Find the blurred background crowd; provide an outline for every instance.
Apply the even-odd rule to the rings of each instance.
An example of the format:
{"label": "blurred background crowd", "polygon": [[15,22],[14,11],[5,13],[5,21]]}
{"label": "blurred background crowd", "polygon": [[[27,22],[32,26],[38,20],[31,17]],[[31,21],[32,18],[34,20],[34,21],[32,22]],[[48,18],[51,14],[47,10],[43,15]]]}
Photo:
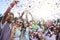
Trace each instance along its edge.
{"label": "blurred background crowd", "polygon": [[[7,16],[7,18],[1,17],[0,18],[0,40],[60,40],[60,19],[54,20],[49,20],[45,21],[45,20],[41,18],[41,19],[37,21],[36,19],[35,21],[33,17],[32,20],[29,21],[27,14],[28,15],[29,14],[28,10],[26,10],[19,16],[21,17],[15,17],[15,19],[13,13],[10,12]],[[23,15],[26,14],[25,16],[27,17],[24,19],[23,20]],[[18,14],[19,14],[19,13],[18,12]],[[6,16],[5,15],[5,17],[6,17]],[[3,20],[3,18],[4,18],[4,19]]]}

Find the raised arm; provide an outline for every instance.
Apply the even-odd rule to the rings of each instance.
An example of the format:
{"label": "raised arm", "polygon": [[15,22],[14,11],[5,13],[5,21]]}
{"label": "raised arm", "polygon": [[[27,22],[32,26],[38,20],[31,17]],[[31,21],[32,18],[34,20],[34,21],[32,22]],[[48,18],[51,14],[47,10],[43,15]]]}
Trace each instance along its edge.
{"label": "raised arm", "polygon": [[28,13],[26,13],[26,20],[28,24]]}
{"label": "raised arm", "polygon": [[20,17],[22,20],[22,18],[24,14],[24,12],[23,12]]}
{"label": "raised arm", "polygon": [[8,14],[14,6],[14,5],[18,3],[18,1],[13,1],[7,9],[5,13],[4,14],[3,18],[2,19],[2,23],[3,25],[6,20],[6,16],[7,18]]}

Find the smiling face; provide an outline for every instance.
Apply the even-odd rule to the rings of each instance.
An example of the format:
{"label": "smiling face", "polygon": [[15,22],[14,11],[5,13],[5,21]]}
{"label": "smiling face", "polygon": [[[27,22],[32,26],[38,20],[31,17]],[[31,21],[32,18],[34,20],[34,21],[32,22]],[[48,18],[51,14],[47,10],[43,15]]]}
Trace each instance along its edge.
{"label": "smiling face", "polygon": [[14,18],[14,16],[11,12],[11,14],[9,14],[6,20],[9,22],[12,22]]}

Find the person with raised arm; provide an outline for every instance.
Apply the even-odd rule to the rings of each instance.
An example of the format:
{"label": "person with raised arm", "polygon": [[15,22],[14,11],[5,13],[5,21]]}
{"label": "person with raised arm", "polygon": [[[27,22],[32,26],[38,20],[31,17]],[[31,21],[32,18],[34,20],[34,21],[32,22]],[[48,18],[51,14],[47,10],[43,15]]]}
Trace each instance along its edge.
{"label": "person with raised arm", "polygon": [[1,34],[0,40],[9,40],[10,33],[11,29],[10,31],[11,27],[11,24],[14,17],[13,13],[10,12],[11,10],[14,6],[15,5],[19,2],[14,0],[7,9],[6,12],[5,12],[1,22],[2,25],[1,26],[2,29]]}

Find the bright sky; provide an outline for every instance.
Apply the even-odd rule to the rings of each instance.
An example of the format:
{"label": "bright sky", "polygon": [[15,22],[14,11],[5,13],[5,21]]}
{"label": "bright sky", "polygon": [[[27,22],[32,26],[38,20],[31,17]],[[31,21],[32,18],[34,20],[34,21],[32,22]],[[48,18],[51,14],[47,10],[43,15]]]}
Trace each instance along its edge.
{"label": "bright sky", "polygon": [[[26,9],[28,9],[31,13],[35,19],[37,19],[44,18],[45,20],[50,19],[56,19],[60,17],[59,14],[60,16],[59,12],[60,14],[60,0],[19,0],[20,2],[16,5],[15,6],[11,11],[12,12],[13,12],[15,16],[18,16],[17,12],[21,12],[20,13]],[[12,1],[13,0],[0,0],[0,14],[4,14],[4,13],[8,7],[9,5]]]}

